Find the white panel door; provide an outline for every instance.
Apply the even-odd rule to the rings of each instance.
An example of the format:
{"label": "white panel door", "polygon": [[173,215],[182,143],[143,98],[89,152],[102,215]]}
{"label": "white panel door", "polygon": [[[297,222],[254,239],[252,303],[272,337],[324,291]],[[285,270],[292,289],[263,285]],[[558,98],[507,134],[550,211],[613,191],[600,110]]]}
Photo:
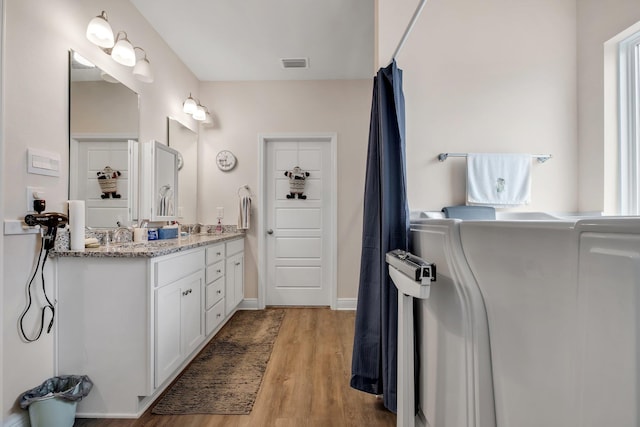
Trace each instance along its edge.
{"label": "white panel door", "polygon": [[[325,140],[310,140],[294,141],[290,140],[268,141],[266,149],[266,212],[265,219],[266,231],[266,305],[299,305],[322,306],[330,305],[330,275],[331,197],[331,144]],[[307,199],[287,198],[290,193],[289,177],[285,173],[297,166],[310,174],[305,180],[304,194]]]}
{"label": "white panel door", "polygon": [[[85,200],[86,218],[86,225],[92,227],[115,227],[117,221],[124,223],[129,217],[129,149],[127,140],[113,141],[78,140],[77,159],[77,181],[70,186],[76,190],[72,198]],[[98,172],[102,170],[107,166],[120,172],[117,181],[117,198],[112,197],[104,198],[98,180]]]}

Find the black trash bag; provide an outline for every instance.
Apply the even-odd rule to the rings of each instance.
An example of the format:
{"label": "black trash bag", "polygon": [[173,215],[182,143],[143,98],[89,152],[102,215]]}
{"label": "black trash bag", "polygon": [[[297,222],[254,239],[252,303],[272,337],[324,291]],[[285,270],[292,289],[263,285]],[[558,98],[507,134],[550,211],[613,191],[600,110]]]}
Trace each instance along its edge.
{"label": "black trash bag", "polygon": [[23,393],[20,398],[20,407],[26,410],[31,403],[55,397],[70,401],[79,401],[89,394],[93,384],[89,377],[85,375],[67,375],[50,378],[37,387]]}

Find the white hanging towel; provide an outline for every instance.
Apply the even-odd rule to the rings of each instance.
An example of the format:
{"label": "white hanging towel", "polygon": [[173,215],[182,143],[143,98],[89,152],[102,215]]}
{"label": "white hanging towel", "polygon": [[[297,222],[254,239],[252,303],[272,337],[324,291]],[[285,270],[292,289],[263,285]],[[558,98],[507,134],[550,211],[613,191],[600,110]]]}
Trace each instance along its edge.
{"label": "white hanging towel", "polygon": [[490,154],[468,153],[467,158],[467,205],[482,205],[498,207],[525,205],[530,203],[531,181],[531,154]]}
{"label": "white hanging towel", "polygon": [[251,197],[247,196],[241,196],[239,202],[238,230],[248,230],[250,226]]}

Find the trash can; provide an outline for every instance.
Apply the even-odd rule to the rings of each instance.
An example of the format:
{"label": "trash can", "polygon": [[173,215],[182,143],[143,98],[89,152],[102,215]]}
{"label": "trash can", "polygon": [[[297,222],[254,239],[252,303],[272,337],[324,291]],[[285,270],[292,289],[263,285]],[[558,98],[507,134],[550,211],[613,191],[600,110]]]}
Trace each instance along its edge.
{"label": "trash can", "polygon": [[31,427],[72,427],[75,420],[77,402],[89,394],[93,384],[87,375],[68,375],[50,378],[38,386],[23,393],[20,397],[20,405],[24,410],[28,407]]}

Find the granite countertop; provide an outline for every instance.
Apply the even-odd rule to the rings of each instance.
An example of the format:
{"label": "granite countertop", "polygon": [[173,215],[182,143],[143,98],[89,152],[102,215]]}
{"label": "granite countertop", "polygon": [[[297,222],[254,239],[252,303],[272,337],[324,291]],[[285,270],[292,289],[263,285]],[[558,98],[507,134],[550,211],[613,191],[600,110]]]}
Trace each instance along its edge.
{"label": "granite countertop", "polygon": [[202,234],[192,235],[171,239],[165,239],[136,243],[132,242],[120,243],[101,246],[97,248],[87,248],[83,251],[61,250],[53,250],[50,255],[56,257],[119,257],[123,258],[144,257],[151,258],[170,254],[216,243],[245,237],[245,233],[237,232],[234,233],[212,234]]}

